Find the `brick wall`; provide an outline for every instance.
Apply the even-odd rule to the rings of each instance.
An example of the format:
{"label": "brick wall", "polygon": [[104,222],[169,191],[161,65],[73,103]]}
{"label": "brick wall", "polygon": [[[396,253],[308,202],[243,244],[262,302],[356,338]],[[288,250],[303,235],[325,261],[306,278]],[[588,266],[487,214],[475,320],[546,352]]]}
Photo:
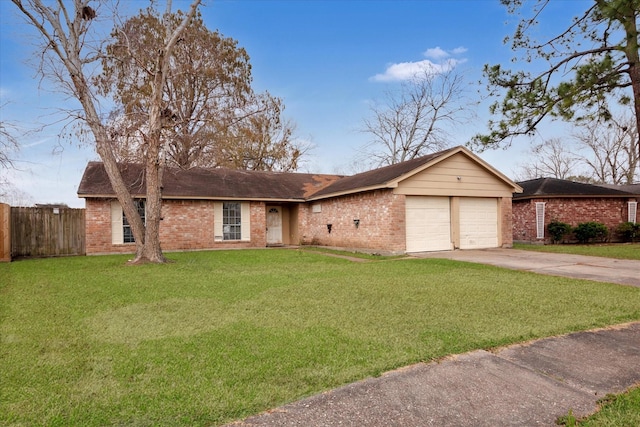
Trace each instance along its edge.
{"label": "brick wall", "polygon": [[[406,246],[405,199],[403,195],[395,195],[392,190],[376,190],[302,205],[300,211],[300,244],[306,244],[369,250],[387,253],[400,253],[405,251]],[[321,212],[314,212],[314,205],[319,208]],[[354,223],[354,219],[360,220],[357,228]],[[328,231],[327,224],[331,224],[331,232]]]}
{"label": "brick wall", "polygon": [[112,244],[110,204],[111,200],[99,199],[91,199],[87,198],[85,201],[85,245],[86,253],[90,254],[112,252],[134,252],[135,248],[114,247]]}
{"label": "brick wall", "polygon": [[[383,253],[404,253],[406,245],[405,196],[394,194],[391,189],[372,191],[315,202],[300,204],[298,210],[298,241],[291,241],[290,244],[303,244],[350,248]],[[266,246],[266,206],[264,202],[251,202],[251,240],[247,242],[214,242],[214,201],[188,200],[164,200],[160,230],[161,247],[166,251],[181,250],[252,248]],[[115,253],[131,253],[135,251],[135,244],[112,245],[110,199],[90,199],[86,200],[86,254]],[[513,217],[510,197],[501,199],[501,223],[502,247],[509,247],[516,235],[515,228],[512,233],[512,220],[515,226],[518,213],[514,204]],[[533,210],[533,235],[535,238],[535,204]],[[331,234],[327,228],[327,224],[331,224]],[[357,228],[354,219],[360,220]],[[320,212],[315,212],[314,206],[319,208]]]}
{"label": "brick wall", "polygon": [[501,236],[501,247],[505,248],[509,248],[513,246],[513,218],[512,199],[509,197],[502,197],[500,203],[500,216],[499,220],[501,229],[500,228]]}
{"label": "brick wall", "polygon": [[[226,242],[214,242],[214,202],[197,200],[164,200],[162,208],[162,220],[160,226],[160,239],[162,249],[166,251],[185,250],[246,248],[266,246],[266,230],[265,204],[261,202],[251,202],[250,206],[251,218],[251,240],[247,242],[230,241]],[[136,244],[112,244],[111,225],[110,199],[95,199],[87,198],[85,216],[86,222],[86,254],[116,253],[134,253]]]}
{"label": "brick wall", "polygon": [[513,241],[531,242],[540,241],[536,237],[536,202],[545,202],[545,242],[551,242],[547,227],[551,221],[556,220],[567,223],[574,227],[579,223],[595,221],[605,224],[610,230],[614,230],[620,223],[628,221],[628,203],[630,199],[624,198],[540,198],[513,202]]}

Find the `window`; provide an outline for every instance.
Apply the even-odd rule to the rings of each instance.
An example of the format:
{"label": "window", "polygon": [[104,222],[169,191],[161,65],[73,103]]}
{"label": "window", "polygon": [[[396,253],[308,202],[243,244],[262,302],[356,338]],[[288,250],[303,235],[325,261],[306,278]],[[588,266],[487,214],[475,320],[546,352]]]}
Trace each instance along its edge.
{"label": "window", "polygon": [[242,219],[241,204],[238,202],[223,202],[223,240],[241,240]]}
{"label": "window", "polygon": [[[135,241],[131,227],[123,211],[122,216],[122,220],[123,228],[122,226],[123,234],[123,243],[134,243]],[[145,201],[139,199],[133,201],[141,218],[144,225],[146,222],[145,205]]]}
{"label": "window", "polygon": [[638,202],[636,201],[632,201],[628,202],[628,222],[636,223],[637,217],[637,206]]}
{"label": "window", "polygon": [[251,225],[251,210],[249,202],[214,202],[214,241],[218,242],[225,241],[250,241]]}
{"label": "window", "polygon": [[[135,243],[131,227],[126,217],[120,204],[117,200],[111,200],[111,234],[112,244]],[[141,217],[143,224],[147,223],[145,222],[145,200],[141,199],[137,199],[133,201]]]}
{"label": "window", "polygon": [[545,209],[545,202],[536,202],[536,235],[537,239],[544,239]]}

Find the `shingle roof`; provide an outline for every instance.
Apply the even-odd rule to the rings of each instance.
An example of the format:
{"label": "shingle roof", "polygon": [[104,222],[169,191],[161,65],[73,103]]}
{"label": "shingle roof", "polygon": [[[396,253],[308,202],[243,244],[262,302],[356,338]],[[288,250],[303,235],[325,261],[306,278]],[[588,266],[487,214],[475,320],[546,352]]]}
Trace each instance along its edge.
{"label": "shingle roof", "polygon": [[516,183],[523,188],[523,192],[519,194],[513,193],[513,200],[541,197],[628,197],[635,194],[616,188],[611,188],[603,186],[576,182],[567,180],[552,178],[539,178]]}
{"label": "shingle roof", "polygon": [[[164,173],[163,188],[163,198],[188,198],[304,201],[381,188],[392,188],[401,180],[430,166],[451,155],[461,152],[473,156],[465,147],[455,147],[425,156],[351,176],[247,171],[220,168],[210,169],[197,168],[186,170],[166,168]],[[115,196],[102,162],[89,162],[81,181],[78,191],[79,197],[111,197]],[[146,192],[144,181],[144,170],[142,164],[125,164],[120,165],[124,180],[128,185],[133,196],[143,196]],[[510,185],[516,185],[478,158],[476,160]]]}
{"label": "shingle roof", "polygon": [[[327,175],[292,173],[264,172],[226,169],[222,168],[209,169],[197,168],[186,170],[174,168],[166,168],[164,172],[163,185],[163,198],[205,198],[269,200],[302,200],[341,177],[335,175]],[[85,169],[78,191],[79,197],[106,197],[115,195],[103,164],[99,162],[90,162]],[[120,169],[124,179],[133,195],[141,196],[146,193],[143,164],[121,164]]]}
{"label": "shingle roof", "polygon": [[617,189],[631,193],[638,195],[640,195],[640,184],[634,184],[618,185],[608,184],[604,184],[600,186],[602,186],[608,188],[612,188]]}
{"label": "shingle roof", "polygon": [[343,177],[332,184],[315,193],[313,197],[319,197],[334,194],[344,193],[359,189],[375,187],[381,187],[419,168],[429,162],[455,150],[455,148],[442,151],[399,163],[350,176]]}

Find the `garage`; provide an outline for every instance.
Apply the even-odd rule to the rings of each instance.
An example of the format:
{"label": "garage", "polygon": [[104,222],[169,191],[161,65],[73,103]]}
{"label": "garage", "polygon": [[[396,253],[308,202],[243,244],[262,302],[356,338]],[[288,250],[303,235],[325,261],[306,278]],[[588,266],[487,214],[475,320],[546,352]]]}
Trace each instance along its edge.
{"label": "garage", "polygon": [[413,252],[452,250],[451,231],[450,198],[446,197],[408,196],[405,203],[406,209],[406,252]]}
{"label": "garage", "polygon": [[417,196],[406,196],[406,252],[420,252],[450,250],[455,247],[462,249],[475,249],[499,247],[499,236],[498,225],[499,217],[498,202],[496,198]]}
{"label": "garage", "polygon": [[491,248],[498,247],[498,204],[496,198],[477,198],[465,197],[460,199],[459,221],[460,227],[460,249],[472,249]]}
{"label": "garage", "polygon": [[382,250],[387,253],[419,252],[506,247],[511,247],[511,201],[513,193],[523,191],[519,186],[464,147],[456,147],[340,179],[316,193],[309,201],[313,203],[307,223],[313,227],[306,233],[313,242],[327,246]]}

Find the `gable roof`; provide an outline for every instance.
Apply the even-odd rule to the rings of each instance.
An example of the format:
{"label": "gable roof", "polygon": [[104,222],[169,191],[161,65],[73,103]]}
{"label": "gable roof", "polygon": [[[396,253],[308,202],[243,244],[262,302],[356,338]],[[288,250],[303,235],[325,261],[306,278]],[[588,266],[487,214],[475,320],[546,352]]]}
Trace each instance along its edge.
{"label": "gable roof", "polygon": [[513,194],[513,200],[519,200],[535,198],[557,198],[572,197],[576,198],[593,197],[629,197],[635,194],[617,188],[613,188],[606,186],[589,184],[554,178],[538,178],[517,183],[523,188],[522,194]]}
{"label": "gable roof", "polygon": [[[164,168],[162,198],[185,199],[258,200],[287,201],[308,201],[385,188],[396,188],[399,182],[412,176],[459,153],[469,157],[483,168],[517,192],[521,191],[519,186],[462,146],[458,146],[422,157],[350,176],[237,170],[221,168],[196,168],[185,170],[174,168]],[[115,193],[112,188],[103,164],[99,162],[90,162],[84,172],[78,191],[79,197],[114,197]],[[143,164],[121,164],[120,169],[133,197],[141,197],[146,195]]]}
{"label": "gable roof", "polygon": [[358,192],[386,188],[397,188],[398,183],[414,175],[459,153],[469,157],[483,168],[517,192],[521,191],[520,187],[504,175],[492,167],[463,146],[459,146],[403,162],[342,178],[312,195],[311,200],[331,197]]}
{"label": "gable roof", "polygon": [[[185,170],[174,168],[164,168],[162,198],[218,199],[302,201],[307,197],[341,177],[336,175],[266,172],[227,169],[223,168],[196,168]],[[84,172],[78,191],[79,197],[114,197],[115,195],[102,162],[90,162]],[[146,192],[143,164],[119,164],[124,180],[133,196],[144,196]]]}

